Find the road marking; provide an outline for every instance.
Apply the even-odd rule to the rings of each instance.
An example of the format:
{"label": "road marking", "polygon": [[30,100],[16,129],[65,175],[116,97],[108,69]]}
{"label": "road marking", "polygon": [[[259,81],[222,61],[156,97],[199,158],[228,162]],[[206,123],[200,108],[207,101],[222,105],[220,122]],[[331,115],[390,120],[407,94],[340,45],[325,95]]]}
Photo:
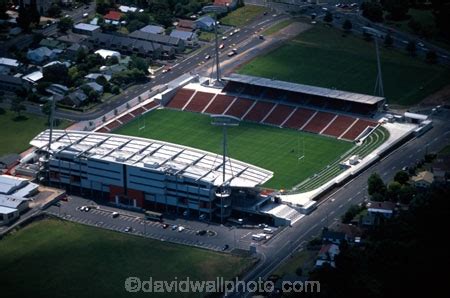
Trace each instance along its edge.
{"label": "road marking", "polygon": [[338,208],[341,208],[345,205],[342,204],[340,204]]}
{"label": "road marking", "polygon": [[322,218],[320,221],[320,222],[324,222],[326,218]]}
{"label": "road marking", "polygon": [[335,213],[334,209],[333,211],[332,211],[328,214],[331,215]]}
{"label": "road marking", "polygon": [[394,166],[393,165],[392,170],[395,170],[396,167]]}
{"label": "road marking", "polygon": [[361,191],[359,191],[358,190],[357,195],[360,195],[361,193]]}
{"label": "road marking", "polygon": [[352,201],[353,197],[351,197],[347,200],[348,202]]}

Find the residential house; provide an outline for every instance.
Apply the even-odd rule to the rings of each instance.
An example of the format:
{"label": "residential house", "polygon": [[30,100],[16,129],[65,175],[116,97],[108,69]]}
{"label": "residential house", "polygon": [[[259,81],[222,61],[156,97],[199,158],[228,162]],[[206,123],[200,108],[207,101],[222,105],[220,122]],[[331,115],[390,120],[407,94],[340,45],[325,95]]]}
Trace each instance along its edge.
{"label": "residential house", "polygon": [[395,204],[389,201],[379,202],[372,201],[367,204],[368,210],[368,214],[375,215],[379,215],[386,218],[390,218],[394,215],[395,209]]}
{"label": "residential house", "polygon": [[14,59],[7,58],[3,57],[0,57],[0,68],[4,70],[0,73],[7,74],[17,71],[21,65],[21,64],[18,60]]}
{"label": "residential house", "polygon": [[73,92],[70,93],[61,100],[61,103],[68,105],[72,105],[79,106],[84,103],[87,99],[88,98],[86,94],[81,90],[78,89]]}
{"label": "residential house", "polygon": [[90,82],[86,84],[88,86],[94,90],[96,92],[102,94],[103,92],[103,86],[95,82]]}
{"label": "residential house", "polygon": [[450,178],[450,155],[438,155],[436,159],[432,164],[432,171],[435,179],[442,182],[446,181],[449,176]]}
{"label": "residential house", "polygon": [[38,70],[23,76],[22,79],[32,84],[32,85],[36,85],[40,79],[41,80],[43,78],[43,74],[42,71]]}
{"label": "residential house", "polygon": [[208,15],[204,16],[193,22],[196,24],[196,27],[202,30],[206,31],[210,31],[214,30],[214,27],[215,21],[211,16]]}
{"label": "residential house", "polygon": [[48,61],[54,60],[58,55],[62,53],[62,50],[56,49],[52,50],[46,47],[40,47],[38,48],[33,50],[29,50],[27,53],[27,59],[31,61],[33,63],[40,64],[45,62]]}
{"label": "residential house", "polygon": [[93,82],[95,82],[99,77],[103,77],[107,80],[105,81],[110,81],[111,77],[112,76],[100,73],[91,73],[85,76],[85,77],[88,81]]}
{"label": "residential house", "polygon": [[151,33],[147,33],[139,30],[136,30],[128,35],[128,37],[129,37],[140,40],[147,41],[174,48],[176,52],[180,52],[184,51],[185,45],[184,46],[184,41],[182,39],[165,35]]}
{"label": "residential house", "polygon": [[107,59],[113,57],[121,58],[121,54],[119,52],[110,50],[102,49],[98,49],[100,50],[95,51],[95,55],[96,54],[100,55],[103,59]]}
{"label": "residential house", "polygon": [[24,88],[28,89],[29,85],[22,78],[9,75],[0,74],[0,90],[12,92],[14,92],[23,88]]}
{"label": "residential house", "polygon": [[432,173],[428,171],[421,171],[423,172],[419,172],[415,177],[414,175],[411,179],[416,187],[421,188],[428,188],[433,183],[434,179],[433,173]]}
{"label": "residential house", "polygon": [[340,245],[342,242],[347,240],[345,233],[332,230],[328,229],[329,228],[324,228],[322,231],[322,239],[324,242],[328,242]]}
{"label": "residential house", "polygon": [[337,255],[339,255],[340,251],[339,246],[335,244],[331,243],[329,244],[324,244],[321,248],[318,254],[316,262],[316,266],[319,267],[323,266],[325,264],[329,264],[330,266],[335,268],[335,259]]}
{"label": "residential house", "polygon": [[362,232],[360,228],[357,226],[352,224],[348,224],[338,223],[332,228],[337,232],[345,234],[345,239],[350,243],[360,243],[361,241]]}
{"label": "residential house", "polygon": [[76,59],[79,51],[85,51],[86,54],[88,52],[88,48],[84,45],[78,44],[79,43],[75,43],[66,49],[65,53],[65,57],[70,60],[72,60],[72,61]]}
{"label": "residential house", "polygon": [[64,96],[69,92],[69,88],[66,86],[59,84],[51,84],[50,86],[45,89],[45,91],[51,94],[56,95]]}
{"label": "residential house", "polygon": [[82,23],[78,23],[80,24],[75,24],[73,27],[72,32],[84,35],[93,36],[91,35],[95,32],[99,32],[101,30],[100,27],[100,26],[90,24]]}
{"label": "residential house", "polygon": [[110,10],[108,13],[103,16],[105,23],[109,24],[118,25],[120,24],[120,21],[124,14],[123,13],[118,11]]}
{"label": "residential house", "polygon": [[176,29],[178,30],[185,31],[191,31],[191,32],[197,29],[196,23],[194,21],[185,19],[180,19],[178,22]]}
{"label": "residential house", "polygon": [[198,37],[196,33],[194,32],[178,30],[175,29],[174,31],[173,29],[170,35],[171,37],[178,38],[184,41],[185,45],[189,47],[196,47],[198,44]]}
{"label": "residential house", "polygon": [[214,5],[219,6],[226,6],[229,10],[233,10],[237,7],[238,1],[236,0],[214,0]]}
{"label": "residential house", "polygon": [[148,25],[138,30],[147,33],[160,34],[164,34],[165,30],[163,27],[159,26],[152,25]]}
{"label": "residential house", "polygon": [[100,67],[100,71],[102,74],[111,76],[116,73],[118,73],[124,71],[128,69],[126,65],[120,64],[113,64],[115,65],[107,66],[102,66]]}
{"label": "residential house", "polygon": [[43,39],[39,42],[39,46],[41,47],[45,47],[51,49],[55,49],[64,50],[67,46],[66,44],[61,42],[61,41],[55,39],[45,38],[47,39]]}

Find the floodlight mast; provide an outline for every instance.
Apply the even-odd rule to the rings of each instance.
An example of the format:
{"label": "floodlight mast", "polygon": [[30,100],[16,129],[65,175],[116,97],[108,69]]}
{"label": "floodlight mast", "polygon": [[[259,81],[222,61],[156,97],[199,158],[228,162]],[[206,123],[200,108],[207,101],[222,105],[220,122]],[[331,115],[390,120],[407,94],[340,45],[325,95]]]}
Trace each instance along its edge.
{"label": "floodlight mast", "polygon": [[223,201],[224,197],[229,197],[229,190],[226,184],[226,166],[227,144],[227,127],[235,127],[239,125],[240,119],[232,116],[222,115],[211,115],[212,120],[211,124],[215,126],[221,126],[223,129],[223,148],[222,171],[222,183],[219,189],[220,193],[219,194],[221,202],[220,206],[221,210],[220,216],[221,218],[221,223],[223,223],[224,215],[224,206]]}
{"label": "floodlight mast", "polygon": [[215,53],[216,73],[216,78],[217,82],[220,82],[220,68],[219,53],[219,49],[218,34],[217,29],[218,25],[217,16],[218,13],[226,12],[228,8],[221,6],[209,5],[211,6],[205,6],[202,10],[203,12],[208,13],[210,12],[214,14],[214,23],[215,43]]}

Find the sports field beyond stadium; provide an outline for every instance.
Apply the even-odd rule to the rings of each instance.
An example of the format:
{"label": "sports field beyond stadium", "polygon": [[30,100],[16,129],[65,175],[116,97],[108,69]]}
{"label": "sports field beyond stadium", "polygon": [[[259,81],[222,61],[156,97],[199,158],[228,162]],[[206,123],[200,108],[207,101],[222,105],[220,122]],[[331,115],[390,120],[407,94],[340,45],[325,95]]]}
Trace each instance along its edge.
{"label": "sports field beyond stadium", "polygon": [[[376,75],[376,60],[374,43],[363,40],[361,36],[350,34],[345,37],[342,36],[342,31],[318,24],[311,29],[302,33],[295,38],[279,48],[265,55],[256,58],[238,70],[239,73],[324,87],[367,94],[373,94]],[[411,105],[417,103],[428,95],[449,84],[450,69],[444,66],[427,64],[422,58],[408,56],[405,50],[386,49],[381,44],[381,64],[385,94],[390,104]]]}
{"label": "sports field beyond stadium", "polygon": [[[0,247],[0,275],[3,297],[130,297],[130,293],[126,292],[124,286],[125,279],[130,276],[138,277],[142,280],[173,280],[175,276],[180,280],[188,277],[192,280],[214,280],[218,275],[230,280],[252,264],[252,259],[217,253],[192,247],[163,242],[58,220],[44,220],[33,223],[2,239]],[[131,294],[132,297],[150,297],[151,293],[140,292]],[[188,297],[203,297],[198,293],[184,293]],[[159,295],[161,297],[173,297],[173,292]]]}
{"label": "sports field beyond stadium", "polygon": [[[328,137],[251,123],[241,122],[239,127],[228,129],[229,156],[236,159],[256,165],[274,172],[274,177],[263,186],[272,188],[281,189],[287,189],[292,187],[325,167],[352,147],[353,143]],[[156,139],[188,146],[216,153],[222,153],[222,128],[212,126],[209,116],[188,112],[184,112],[164,109],[150,112],[117,130],[115,133]]]}

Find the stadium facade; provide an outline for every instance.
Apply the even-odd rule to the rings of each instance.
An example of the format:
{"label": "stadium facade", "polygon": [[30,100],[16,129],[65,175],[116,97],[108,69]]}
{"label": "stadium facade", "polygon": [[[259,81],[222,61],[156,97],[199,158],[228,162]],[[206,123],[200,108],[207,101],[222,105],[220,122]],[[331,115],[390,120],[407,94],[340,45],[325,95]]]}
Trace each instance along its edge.
{"label": "stadium facade", "polygon": [[148,209],[164,212],[183,212],[188,211],[199,215],[204,214],[211,219],[215,217],[229,217],[234,206],[239,204],[239,200],[249,202],[263,203],[265,199],[259,198],[255,188],[273,177],[273,172],[233,159],[226,159],[225,170],[225,183],[233,195],[224,197],[219,189],[223,184],[223,166],[222,157],[216,154],[175,144],[155,140],[110,134],[75,131],[53,130],[51,150],[48,149],[50,131],[47,130],[35,137],[30,143],[37,148],[50,185],[66,189],[70,192],[83,194],[95,198],[102,198],[120,206]]}

